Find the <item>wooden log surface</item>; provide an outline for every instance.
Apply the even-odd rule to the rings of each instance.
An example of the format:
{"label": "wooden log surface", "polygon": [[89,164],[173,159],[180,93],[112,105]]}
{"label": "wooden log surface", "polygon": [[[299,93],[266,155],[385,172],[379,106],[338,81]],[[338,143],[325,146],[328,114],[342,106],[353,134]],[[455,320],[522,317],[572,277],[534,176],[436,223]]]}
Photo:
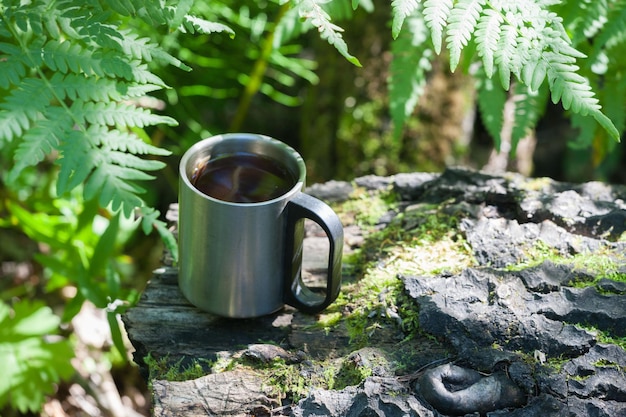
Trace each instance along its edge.
{"label": "wooden log surface", "polygon": [[[165,360],[169,364],[183,368],[198,360],[205,362],[238,357],[252,344],[269,344],[287,346],[293,351],[306,351],[307,356],[314,358],[338,356],[348,348],[348,340],[344,334],[334,334],[312,326],[316,319],[287,306],[274,314],[252,319],[231,319],[221,317],[202,311],[189,303],[180,292],[177,281],[178,269],[165,257],[164,266],[156,270],[147,285],[137,305],[121,316],[128,336],[134,348],[133,359],[139,366],[144,378],[149,379],[148,367],[144,360],[149,355],[155,360]],[[268,389],[267,384],[256,376],[235,371],[208,375],[196,380],[179,382],[151,379],[154,417],[177,416],[190,417],[212,415],[219,416],[278,415],[275,410],[281,404]],[[328,241],[319,227],[307,221],[305,228],[303,278],[310,283],[325,279],[325,271],[328,261],[327,253]],[[361,231],[357,228],[349,227],[343,231],[348,242],[359,241]],[[175,204],[168,216],[171,220],[178,217]],[[345,251],[350,251],[350,245],[345,245]]]}

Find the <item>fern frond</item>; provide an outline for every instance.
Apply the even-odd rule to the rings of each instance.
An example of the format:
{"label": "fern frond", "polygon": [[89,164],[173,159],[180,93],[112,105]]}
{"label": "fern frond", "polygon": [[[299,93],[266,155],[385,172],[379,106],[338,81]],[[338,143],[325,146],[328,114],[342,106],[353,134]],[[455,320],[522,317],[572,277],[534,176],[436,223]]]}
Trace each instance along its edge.
{"label": "fern frond", "polygon": [[509,89],[511,72],[515,69],[515,63],[519,57],[516,56],[517,40],[517,28],[508,24],[503,24],[501,27],[501,31],[497,49],[495,53],[495,61],[498,67],[499,75],[502,86],[507,90]]}
{"label": "fern frond", "polygon": [[136,135],[120,131],[115,131],[110,134],[106,133],[102,136],[95,137],[94,145],[100,146],[112,150],[124,152],[129,152],[133,154],[146,155],[167,156],[171,154],[171,152],[165,149],[157,147],[145,142],[136,136]]}
{"label": "fern frond", "polygon": [[435,51],[437,54],[441,54],[441,49],[443,38],[443,31],[446,26],[448,18],[453,7],[453,0],[426,0],[424,3],[424,8],[423,12],[426,23],[431,32],[431,36]]}
{"label": "fern frond", "polygon": [[617,44],[626,42],[626,1],[619,1],[612,5],[608,15],[608,21],[599,34],[593,39],[593,49],[590,55],[590,60],[595,62],[595,59],[600,53],[604,49],[610,48]]}
{"label": "fern frond", "polygon": [[139,195],[145,193],[145,189],[136,184],[135,181],[153,179],[154,177],[148,175],[139,170],[120,166],[113,163],[109,160],[105,160],[100,161],[98,166],[89,176],[85,184],[84,195],[87,200],[97,197],[100,205],[105,207],[110,206],[113,211],[122,210],[126,217],[130,217],[135,207],[139,207],[144,204]]}
{"label": "fern frond", "polygon": [[[155,171],[161,169],[166,165],[163,162],[151,159],[144,159],[130,153],[104,148],[100,153],[100,157],[109,162],[124,168],[128,168],[133,170],[128,172],[129,177],[123,176],[122,178],[134,180],[148,180],[153,178],[153,176],[146,173],[145,171]],[[118,133],[118,132],[108,133],[107,138]],[[135,170],[139,172],[132,172]]]}
{"label": "fern frond", "polygon": [[203,34],[207,34],[224,32],[228,33],[231,38],[235,37],[235,32],[229,27],[223,24],[217,22],[213,22],[190,15],[186,15],[183,20],[182,25],[178,28],[183,32],[198,33]]}
{"label": "fern frond", "polygon": [[0,89],[7,89],[12,85],[19,84],[20,79],[26,75],[26,65],[24,62],[27,58],[23,55],[22,51],[19,47],[9,44],[0,42],[0,61],[2,64],[0,72]]}
{"label": "fern frond", "polygon": [[450,12],[448,19],[447,35],[446,40],[448,49],[450,53],[450,66],[451,72],[455,70],[459,62],[462,49],[467,45],[476,26],[486,0],[462,0],[457,2]]}
{"label": "fern frond", "polygon": [[[621,77],[612,77],[611,79],[607,79],[603,97],[603,105],[604,111],[614,124],[618,131],[623,132],[626,128],[626,100],[623,99],[626,97],[626,74],[622,74]],[[622,53],[626,55],[626,49],[625,47]]]}
{"label": "fern frond", "polygon": [[83,47],[78,43],[67,40],[59,41],[53,39],[42,46],[36,44],[29,47],[28,57],[31,61],[27,66],[34,67],[39,67],[44,64],[53,71],[64,73],[72,72],[101,77],[123,78],[129,81],[148,82],[163,85],[162,81],[154,81],[159,78],[153,75],[151,80],[146,80],[146,76],[138,77],[136,73],[141,65],[139,61],[132,61],[127,57],[113,50],[98,48],[91,50]]}
{"label": "fern frond", "polygon": [[598,126],[594,119],[574,113],[570,117],[571,123],[573,128],[577,129],[578,133],[575,140],[569,142],[567,145],[573,149],[587,149],[593,144],[598,128]]}
{"label": "fern frond", "polygon": [[125,54],[135,59],[149,62],[156,60],[164,64],[168,64],[187,71],[191,71],[191,68],[178,59],[168,53],[156,44],[153,44],[149,38],[140,38],[139,36],[128,31],[124,31],[122,39],[117,40],[117,43]]}
{"label": "fern frond", "polygon": [[355,57],[349,54],[348,47],[341,34],[343,30],[338,26],[332,23],[329,15],[325,12],[321,6],[324,0],[294,0],[295,5],[301,18],[305,19],[318,29],[320,37],[336,48],[338,52],[354,65],[361,67],[359,60]]}
{"label": "fern frond", "polygon": [[494,141],[496,149],[500,150],[501,140],[501,133],[503,125],[503,111],[507,97],[507,94],[500,84],[496,83],[493,79],[480,77],[477,82],[477,101],[480,113],[479,113],[484,126]]}
{"label": "fern frond", "polygon": [[3,128],[2,133],[2,137],[9,141],[16,137],[20,137],[25,130],[29,129],[31,122],[40,118],[42,112],[48,105],[53,96],[43,80],[36,78],[24,78],[17,87],[13,89],[3,102],[0,102],[0,124]]}
{"label": "fern frond", "polygon": [[[588,0],[583,2],[584,7],[580,7],[586,12],[582,13],[583,17],[581,24],[583,30],[580,32],[587,38],[593,38],[608,21],[609,5],[607,4],[607,0]],[[572,41],[576,44],[580,40],[576,38]]]}
{"label": "fern frond", "polygon": [[172,16],[168,19],[168,25],[171,32],[181,26],[185,18],[189,13],[193,5],[194,0],[179,0],[173,10]]}
{"label": "fern frond", "polygon": [[485,75],[490,79],[494,72],[494,57],[497,50],[500,37],[501,25],[503,21],[502,15],[498,12],[492,9],[485,9],[477,24],[475,33],[478,53],[482,58]]}
{"label": "fern frond", "polygon": [[57,179],[56,186],[57,195],[60,196],[73,189],[85,181],[98,162],[96,153],[93,142],[97,135],[103,133],[103,129],[96,128],[89,130],[74,130],[68,131],[59,147],[60,157],[56,162],[60,167]]}
{"label": "fern frond", "polygon": [[548,79],[551,89],[553,103],[557,103],[561,101],[564,109],[567,110],[571,108],[575,113],[579,113],[584,116],[600,110],[599,100],[595,96],[588,81],[576,72],[580,69],[575,62],[574,58],[552,52],[546,52],[543,56],[546,61],[548,66],[547,71]]}
{"label": "fern frond", "polygon": [[67,126],[71,126],[71,120],[68,115],[60,107],[55,107],[47,110],[47,118],[39,120],[24,135],[14,154],[15,164],[9,173],[8,180],[10,182],[14,181],[25,168],[36,165],[44,159],[46,155],[51,153],[58,148],[66,133]]}
{"label": "fern frond", "polygon": [[18,112],[13,112],[6,110],[0,109],[0,145],[4,141],[12,141],[16,137],[21,137],[25,131],[27,131],[30,126],[30,120],[24,113]]}
{"label": "fern frond", "polygon": [[392,36],[395,40],[400,33],[404,20],[418,10],[419,4],[418,0],[393,0],[391,4],[393,12],[392,29]]}
{"label": "fern frond", "polygon": [[83,74],[67,73],[69,74],[55,73],[50,80],[50,86],[57,99],[62,100],[69,99],[73,101],[79,99],[85,101],[119,101],[131,98],[143,96],[150,92],[158,90],[162,87],[157,85],[149,84],[128,83],[110,78],[89,77]]}
{"label": "fern frond", "polygon": [[131,126],[142,127],[160,124],[177,125],[176,121],[170,117],[153,114],[148,110],[139,108],[128,104],[113,102],[84,102],[81,100],[75,100],[69,111],[80,120],[85,120],[90,123],[95,124],[120,127]]}
{"label": "fern frond", "polygon": [[[126,16],[131,16],[136,15],[137,12],[135,6],[136,1],[132,0],[101,0],[101,2],[109,5],[113,10],[121,15]],[[136,4],[140,7],[142,6],[139,3]]]}
{"label": "fern frond", "polygon": [[57,18],[60,27],[67,29],[70,27],[74,30],[69,30],[67,34],[75,39],[87,44],[110,49],[115,47],[117,42],[123,39],[123,35],[117,30],[118,24],[109,23],[110,14],[104,12],[100,7],[94,8],[90,5],[86,5],[74,4],[63,11],[62,15]]}
{"label": "fern frond", "polygon": [[514,117],[514,122],[511,137],[511,150],[515,150],[519,141],[527,136],[536,127],[537,123],[545,111],[548,98],[548,89],[545,85],[537,91],[521,83],[516,83],[513,97],[515,106]]}
{"label": "fern frond", "polygon": [[[61,195],[75,187],[79,184],[84,183],[84,195],[87,200],[97,197],[100,205],[104,207],[109,206],[115,211],[121,208],[125,215],[129,216],[134,208],[143,204],[139,195],[146,191],[135,182],[150,180],[154,177],[143,171],[153,171],[163,167],[163,163],[158,161],[143,159],[123,151],[113,149],[115,145],[127,140],[129,135],[114,129],[110,130],[102,126],[94,125],[85,130],[74,130],[65,135],[59,149],[61,153],[59,176],[57,183],[57,192]],[[152,147],[135,144],[136,149],[152,151]]]}
{"label": "fern frond", "polygon": [[423,16],[419,13],[415,13],[406,19],[404,28],[393,42],[392,47],[393,58],[390,69],[391,75],[389,81],[390,111],[394,127],[394,138],[400,138],[403,126],[406,120],[413,112],[422,93],[427,80],[427,74],[431,67],[431,59],[434,55],[427,42],[428,33]]}

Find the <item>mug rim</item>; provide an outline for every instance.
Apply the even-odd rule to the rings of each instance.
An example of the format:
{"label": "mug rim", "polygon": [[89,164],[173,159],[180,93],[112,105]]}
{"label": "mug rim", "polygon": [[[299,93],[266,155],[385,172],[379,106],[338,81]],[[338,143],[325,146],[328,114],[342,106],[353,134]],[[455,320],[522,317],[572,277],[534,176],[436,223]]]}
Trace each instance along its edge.
{"label": "mug rim", "polygon": [[[179,175],[184,184],[201,197],[222,204],[240,207],[250,207],[268,205],[283,200],[289,199],[295,194],[303,190],[306,176],[306,167],[302,156],[293,148],[280,140],[261,134],[243,133],[227,133],[211,136],[200,140],[194,144],[184,152],[179,164]],[[260,141],[280,149],[292,158],[298,170],[295,184],[286,192],[274,198],[257,202],[233,202],[219,199],[204,193],[197,188],[191,181],[187,172],[187,166],[199,152],[207,148],[226,141],[238,141],[236,140],[253,141]]]}

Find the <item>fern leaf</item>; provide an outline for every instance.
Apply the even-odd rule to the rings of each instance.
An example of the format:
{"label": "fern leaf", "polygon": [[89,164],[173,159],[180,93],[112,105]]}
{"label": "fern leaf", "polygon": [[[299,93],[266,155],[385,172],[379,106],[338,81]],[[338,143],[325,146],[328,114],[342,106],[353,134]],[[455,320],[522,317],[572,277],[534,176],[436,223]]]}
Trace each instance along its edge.
{"label": "fern leaf", "polygon": [[186,65],[181,61],[168,53],[156,44],[153,44],[149,38],[141,38],[135,34],[134,34],[125,30],[123,38],[118,40],[117,42],[124,53],[132,58],[146,62],[150,62],[155,59],[165,64],[169,64],[186,71],[191,71],[191,68]]}
{"label": "fern leaf", "polygon": [[500,38],[498,44],[498,48],[495,53],[495,61],[498,67],[499,74],[501,83],[505,90],[508,90],[510,86],[510,77],[516,59],[517,35],[517,30],[515,27],[508,24],[502,24]]}
{"label": "fern leaf", "polygon": [[190,11],[193,5],[194,0],[180,0],[175,7],[173,15],[169,20],[168,25],[170,30],[172,31],[176,29],[182,25],[183,21]]}
{"label": "fern leaf", "polygon": [[626,39],[626,2],[622,1],[614,4],[609,13],[607,23],[602,30],[593,41],[593,49],[590,55],[590,60],[595,62],[595,58],[600,54],[603,49],[610,48],[616,44],[623,43]]}
{"label": "fern leaf", "polygon": [[335,47],[339,53],[343,56],[350,62],[358,67],[362,66],[357,58],[349,54],[348,47],[341,34],[342,29],[330,21],[330,16],[320,6],[325,0],[295,0],[295,4],[298,10],[300,17],[310,22],[313,26],[317,28],[322,39],[326,40],[329,44]]}
{"label": "fern leaf", "polygon": [[119,143],[129,137],[118,130],[109,130],[101,126],[93,126],[83,131],[73,131],[64,137],[60,147],[61,157],[59,161],[60,168],[56,191],[60,195],[74,188],[79,184],[85,183],[84,192],[85,199],[89,200],[98,197],[99,204],[104,207],[110,206],[112,210],[116,211],[121,208],[126,216],[130,215],[135,207],[139,207],[144,204],[139,195],[146,191],[135,182],[153,179],[151,175],[147,174],[143,170],[154,170],[162,168],[163,164],[157,161],[145,160],[124,152],[99,147],[97,143]]}
{"label": "fern leaf", "polygon": [[598,128],[598,124],[592,118],[573,113],[570,117],[571,123],[573,128],[577,129],[578,133],[575,140],[568,142],[568,146],[574,149],[588,149],[593,144]]}
{"label": "fern leaf", "polygon": [[487,131],[493,139],[495,144],[496,149],[500,150],[501,140],[501,133],[503,125],[503,111],[507,97],[506,91],[492,79],[483,77],[478,80],[477,90],[478,94],[477,99],[481,119]]}
{"label": "fern leaf", "polygon": [[455,70],[459,62],[462,49],[467,45],[476,26],[484,4],[486,0],[465,0],[457,2],[450,12],[448,19],[447,35],[446,40],[450,56],[450,66],[451,72]]}
{"label": "fern leaf", "polygon": [[94,74],[100,76],[106,76],[100,65],[99,59],[95,61],[91,59],[91,54],[85,52],[81,46],[76,43],[65,41],[50,40],[45,46],[42,52],[42,58],[44,63],[53,71],[59,71],[66,74],[70,70],[75,73],[84,72],[88,74]]}
{"label": "fern leaf", "polygon": [[106,3],[114,10],[118,13],[124,16],[132,16],[137,13],[134,4],[134,0],[106,0]]}
{"label": "fern leaf", "polygon": [[145,142],[137,137],[136,135],[115,130],[105,130],[96,137],[94,144],[113,150],[125,152],[129,152],[134,154],[149,155],[167,156],[171,154],[171,152],[165,149],[154,146]]}
{"label": "fern leaf", "polygon": [[146,192],[143,188],[134,183],[134,180],[143,180],[152,178],[138,170],[119,166],[105,160],[100,162],[100,164],[91,174],[85,185],[84,193],[85,199],[90,200],[98,196],[99,204],[104,207],[110,206],[113,211],[121,209],[126,217],[130,217],[135,207],[139,207],[143,205],[143,201],[138,195]]}
{"label": "fern leaf", "polygon": [[156,75],[151,72],[148,68],[146,64],[135,64],[129,68],[130,72],[130,77],[123,77],[130,81],[134,81],[141,84],[150,84],[155,86],[166,87],[165,82]]}
{"label": "fern leaf", "polygon": [[232,39],[235,35],[235,32],[229,27],[221,23],[208,21],[197,17],[196,16],[186,15],[179,29],[184,32],[196,33],[205,34],[218,33],[225,32],[229,34]]}
{"label": "fern leaf", "polygon": [[580,113],[584,116],[591,112],[600,110],[599,100],[595,98],[588,81],[576,72],[580,69],[575,63],[575,58],[551,52],[547,52],[543,55],[548,65],[547,74],[552,93],[552,100],[555,104],[560,100],[565,110],[571,109],[576,113]]}
{"label": "fern leaf", "polygon": [[394,0],[391,2],[393,18],[392,23],[392,35],[395,40],[399,36],[404,20],[417,10],[418,10],[419,4],[418,0]]}
{"label": "fern leaf", "polygon": [[448,18],[453,7],[453,3],[452,0],[426,0],[424,3],[424,11],[423,11],[426,23],[431,32],[431,36],[435,51],[437,54],[441,54],[441,49],[443,38],[443,31],[446,26]]}
{"label": "fern leaf", "polygon": [[137,15],[142,18],[146,22],[154,26],[157,26],[166,24],[168,19],[167,13],[167,9],[163,7],[161,1],[147,0],[141,0],[139,1],[135,0],[135,7],[137,11]]}
{"label": "fern leaf", "polygon": [[21,141],[16,150],[14,156],[15,164],[9,173],[8,180],[10,182],[15,181],[21,172],[29,166],[33,166],[42,161],[45,157],[59,147],[62,139],[66,133],[66,127],[71,125],[71,120],[69,120],[69,116],[63,109],[56,107],[48,110],[47,113],[48,118],[37,121],[34,126],[27,131],[23,136]]}
{"label": "fern leaf", "polygon": [[78,115],[78,119],[83,119],[90,123],[104,125],[121,127],[128,126],[142,127],[159,124],[177,125],[176,121],[170,117],[153,114],[148,110],[135,107],[127,104],[111,102],[106,103],[102,102],[84,102],[81,100],[76,100],[72,105],[70,110],[73,114]]}
{"label": "fern leaf", "polygon": [[[583,2],[584,6],[580,8],[586,12],[582,13],[583,19],[581,26],[583,27],[582,34],[587,38],[594,38],[596,35],[607,22],[608,18],[609,5],[607,4],[607,0],[588,0]],[[580,39],[574,39],[575,43]]]}
{"label": "fern leaf", "polygon": [[23,54],[20,48],[13,45],[0,42],[0,52],[5,52],[0,55],[1,68],[0,73],[0,89],[8,89],[11,85],[15,85],[19,84],[20,79],[26,75],[26,71]]}
{"label": "fern leaf", "polygon": [[[152,176],[145,173],[144,171],[155,171],[161,169],[166,165],[163,162],[151,159],[143,159],[130,153],[107,149],[102,152],[102,157],[111,162],[122,167],[138,170],[138,172],[132,172],[132,177],[121,177],[133,180],[148,180],[153,178]],[[112,134],[108,133],[106,137],[110,137]]]}
{"label": "fern leaf", "polygon": [[620,133],[615,126],[611,120],[599,110],[591,111],[591,115],[602,128],[608,133],[610,137],[616,141],[620,141]]}
{"label": "fern leaf", "polygon": [[543,56],[547,63],[548,67],[547,74],[552,96],[553,103],[557,103],[560,99],[565,110],[572,109],[573,112],[582,116],[591,115],[607,132],[613,139],[618,140],[620,135],[616,128],[608,117],[601,112],[601,106],[586,78],[576,72],[580,69],[575,63],[575,58],[546,51]]}
{"label": "fern leaf", "polygon": [[476,26],[476,30],[475,34],[476,38],[478,54],[482,57],[483,66],[485,74],[488,78],[492,78],[494,71],[494,57],[497,50],[500,37],[500,27],[503,21],[502,15],[498,12],[492,9],[485,9]]}
{"label": "fern leaf", "polygon": [[17,137],[21,137],[26,130],[30,127],[30,119],[23,113],[0,109],[0,145],[4,141],[11,141]]}
{"label": "fern leaf", "polygon": [[623,97],[626,97],[626,76],[619,79],[616,77],[611,79],[607,79],[604,91],[604,100],[602,101],[604,105],[604,111],[609,118],[615,125],[618,131],[623,132],[626,127],[626,102]]}
{"label": "fern leaf", "polygon": [[143,206],[140,210],[142,216],[141,227],[145,234],[149,234],[154,229],[156,229],[163,241],[166,247],[170,252],[175,263],[178,261],[178,247],[176,239],[172,232],[168,228],[166,223],[158,219],[160,213],[156,210],[152,208]]}
{"label": "fern leaf", "polygon": [[25,78],[21,82],[0,104],[0,126],[3,126],[2,137],[9,141],[16,137],[21,136],[23,132],[29,128],[32,121],[39,119],[43,110],[48,106],[53,96],[43,80],[36,78]]}
{"label": "fern leaf", "polygon": [[511,137],[511,148],[514,152],[520,140],[526,137],[536,126],[538,121],[545,111],[548,98],[548,91],[547,87],[535,90],[521,83],[516,83],[513,99],[515,104],[514,121]]}
{"label": "fern leaf", "polygon": [[70,32],[72,36],[78,36],[76,39],[88,44],[92,43],[104,48],[114,48],[117,41],[123,39],[123,35],[118,31],[117,26],[107,22],[110,17],[110,13],[106,13],[101,10],[94,10],[90,7],[75,5],[74,7],[70,7],[64,11],[58,20],[69,20],[62,25],[65,27],[70,26],[75,30]]}
{"label": "fern leaf", "polygon": [[92,142],[96,136],[100,132],[96,130],[72,130],[67,133],[59,147],[60,157],[56,162],[60,167],[56,185],[57,196],[70,191],[86,180],[90,173],[97,164],[97,152],[94,152],[94,147]]}
{"label": "fern leaf", "polygon": [[390,111],[394,126],[394,136],[396,140],[400,138],[403,126],[406,120],[413,112],[423,91],[427,77],[427,73],[431,68],[431,59],[434,52],[427,46],[428,32],[422,15],[418,13],[410,16],[406,19],[406,27],[392,44],[393,59],[390,66],[391,76],[389,80],[390,100]]}

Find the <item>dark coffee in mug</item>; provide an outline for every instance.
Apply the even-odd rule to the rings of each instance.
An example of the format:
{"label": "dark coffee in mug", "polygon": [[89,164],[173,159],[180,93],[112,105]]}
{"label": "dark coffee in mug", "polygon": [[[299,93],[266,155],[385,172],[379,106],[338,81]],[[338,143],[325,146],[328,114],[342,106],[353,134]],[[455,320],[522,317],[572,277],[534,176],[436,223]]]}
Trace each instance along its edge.
{"label": "dark coffee in mug", "polygon": [[211,197],[224,201],[236,203],[253,203],[271,200],[288,192],[297,183],[297,178],[287,167],[270,157],[243,153],[224,155],[211,159],[196,169],[191,178],[191,182],[198,190]]}

